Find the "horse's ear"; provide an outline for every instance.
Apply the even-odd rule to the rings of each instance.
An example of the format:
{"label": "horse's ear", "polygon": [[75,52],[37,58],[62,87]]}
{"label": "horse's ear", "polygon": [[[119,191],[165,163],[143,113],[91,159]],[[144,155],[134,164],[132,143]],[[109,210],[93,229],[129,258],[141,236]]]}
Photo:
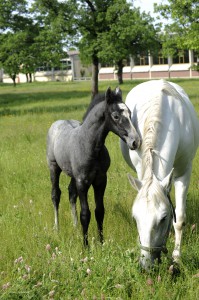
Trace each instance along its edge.
{"label": "horse's ear", "polygon": [[139,192],[139,191],[142,187],[142,183],[139,179],[132,177],[132,175],[128,173],[127,176],[132,187]]}
{"label": "horse's ear", "polygon": [[170,193],[172,185],[172,181],[174,168],[172,168],[171,172],[162,180],[161,184],[165,191],[167,195]]}
{"label": "horse's ear", "polygon": [[122,92],[120,88],[118,87],[116,87],[115,92],[117,94],[121,96],[122,98]]}
{"label": "horse's ear", "polygon": [[111,103],[112,101],[112,91],[110,87],[109,86],[105,94],[106,101],[107,103]]}

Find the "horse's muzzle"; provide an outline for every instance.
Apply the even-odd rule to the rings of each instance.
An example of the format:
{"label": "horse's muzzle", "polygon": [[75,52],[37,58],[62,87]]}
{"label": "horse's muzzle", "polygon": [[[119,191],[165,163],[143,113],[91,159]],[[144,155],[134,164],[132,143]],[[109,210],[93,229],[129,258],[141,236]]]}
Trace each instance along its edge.
{"label": "horse's muzzle", "polygon": [[145,256],[146,255],[141,255],[140,260],[140,265],[141,269],[146,270],[144,271],[149,271],[153,269],[155,266],[156,265],[160,264],[161,262],[161,250],[160,252],[152,253],[149,254],[149,253]]}

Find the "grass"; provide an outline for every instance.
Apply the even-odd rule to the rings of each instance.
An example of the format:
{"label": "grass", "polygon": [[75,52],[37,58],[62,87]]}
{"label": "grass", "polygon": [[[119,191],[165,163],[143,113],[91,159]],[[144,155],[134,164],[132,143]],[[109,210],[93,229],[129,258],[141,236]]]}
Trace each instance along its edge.
{"label": "grass", "polygon": [[[82,246],[82,237],[80,223],[77,229],[73,228],[67,192],[68,177],[61,176],[62,197],[60,207],[60,231],[58,235],[53,229],[53,208],[50,197],[50,183],[45,154],[46,141],[46,133],[51,123],[58,119],[76,119],[81,120],[90,100],[90,82],[72,83],[42,83],[22,84],[14,88],[10,85],[0,85],[0,221],[0,299],[90,299],[188,299],[193,300],[199,297],[198,277],[199,271],[199,258],[198,247],[199,243],[198,224],[199,206],[198,202],[199,192],[198,172],[199,154],[195,157],[187,204],[187,223],[184,234],[182,253],[181,274],[174,278],[168,272],[169,260],[163,256],[163,262],[158,271],[149,274],[141,273],[138,264],[139,250],[137,244],[137,233],[135,224],[131,217],[131,209],[135,193],[131,188],[126,177],[127,172],[132,172],[125,163],[120,152],[118,144],[118,137],[110,133],[106,142],[112,161],[108,174],[108,183],[105,195],[105,212],[104,230],[105,242],[102,247],[98,242],[94,210],[93,191],[89,190],[89,202],[92,215],[89,230],[90,250],[85,250]],[[199,80],[175,80],[186,90],[199,115]],[[140,82],[136,81],[126,81],[122,87],[124,100],[128,91]],[[100,90],[105,91],[108,86],[115,87],[117,82],[100,82]],[[174,236],[173,231],[168,241],[169,255],[173,248]],[[192,224],[196,224],[196,229],[192,230]]]}

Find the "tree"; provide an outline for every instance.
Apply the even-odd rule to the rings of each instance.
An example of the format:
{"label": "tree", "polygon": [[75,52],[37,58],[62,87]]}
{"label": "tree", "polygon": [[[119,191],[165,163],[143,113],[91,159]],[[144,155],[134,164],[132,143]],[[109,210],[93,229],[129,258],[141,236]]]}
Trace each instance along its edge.
{"label": "tree", "polygon": [[6,31],[15,32],[23,29],[31,23],[32,25],[32,21],[28,16],[29,12],[28,11],[28,1],[26,0],[1,0],[0,5],[0,24],[1,32]]}
{"label": "tree", "polygon": [[139,51],[154,49],[154,43],[157,47],[156,32],[152,24],[152,19],[149,15],[143,14],[141,15],[138,9],[132,8],[130,4],[125,0],[108,0],[100,1],[96,0],[94,1],[78,1],[80,6],[78,10],[81,17],[81,23],[79,23],[79,27],[82,37],[79,44],[80,54],[83,61],[86,62],[90,59],[93,66],[93,81],[92,94],[95,95],[98,91],[98,67],[99,61],[103,62],[114,63],[117,65],[118,71],[118,77],[119,83],[122,83],[123,60],[129,57],[130,54],[134,54]]}
{"label": "tree", "polygon": [[164,31],[162,35],[163,46],[165,54],[167,53],[172,54],[176,46],[180,49],[190,49],[195,50],[198,54],[199,52],[199,4],[198,0],[168,0],[168,4],[164,5],[155,5],[155,11],[160,13],[164,18],[169,20],[169,23],[165,26]]}
{"label": "tree", "polygon": [[[132,9],[129,4],[125,3],[127,4],[122,6],[122,10],[120,6],[111,6],[107,12],[107,21],[111,24],[110,30],[99,35],[99,39],[102,46],[99,52],[99,56],[100,60],[107,63],[111,62],[116,65],[119,84],[123,83],[123,61],[127,59],[130,55],[132,56],[145,50],[149,50],[151,52],[159,46],[156,30],[153,25],[153,19],[148,15],[144,13],[142,15],[138,9],[134,8]],[[117,19],[117,22],[114,22],[114,19]]]}
{"label": "tree", "polygon": [[105,22],[105,14],[109,5],[116,2],[113,0],[105,0],[101,1],[97,0],[92,1],[86,0],[81,0],[77,1],[73,0],[65,1],[60,2],[56,0],[35,0],[39,4],[39,8],[45,11],[45,18],[56,24],[61,20],[59,23],[62,31],[68,33],[74,37],[74,41],[70,43],[79,48],[81,58],[84,63],[92,63],[92,96],[98,93],[98,70],[99,60],[98,55],[99,47],[97,38],[99,33],[104,31],[108,29],[107,25]]}
{"label": "tree", "polygon": [[20,70],[20,66],[21,62],[20,53],[23,43],[23,39],[24,35],[23,33],[14,34],[10,33],[6,33],[8,34],[1,34],[0,38],[0,42],[1,46],[0,47],[0,62],[4,69],[4,72],[8,74],[11,78],[13,81],[14,85],[16,85],[16,77]]}
{"label": "tree", "polygon": [[63,45],[62,40],[63,36],[58,29],[53,23],[49,24],[49,22],[44,23],[42,14],[36,15],[35,10],[32,10],[31,7],[26,0],[3,0],[0,4],[0,24],[2,29],[0,34],[0,64],[3,68],[5,73],[9,74],[13,81],[14,85],[16,84],[16,77],[19,72],[26,73],[27,81],[32,82],[32,74],[38,65],[43,65],[44,62],[48,62],[48,65],[54,66],[58,65],[63,54]]}
{"label": "tree", "polygon": [[118,77],[122,79],[122,62],[131,54],[135,53],[138,49],[150,49],[150,45],[153,45],[155,31],[152,25],[152,19],[146,14],[141,15],[138,10],[132,9],[129,3],[125,0],[81,0],[77,1],[73,0],[64,1],[52,0],[34,0],[38,10],[38,17],[42,20],[42,24],[50,24],[59,28],[60,32],[65,33],[64,41],[68,41],[69,35],[73,37],[73,41],[70,40],[71,45],[78,47],[80,51],[80,56],[83,63],[92,64],[92,96],[98,93],[98,76],[99,70],[98,68],[100,60],[102,61],[115,62],[118,66]]}

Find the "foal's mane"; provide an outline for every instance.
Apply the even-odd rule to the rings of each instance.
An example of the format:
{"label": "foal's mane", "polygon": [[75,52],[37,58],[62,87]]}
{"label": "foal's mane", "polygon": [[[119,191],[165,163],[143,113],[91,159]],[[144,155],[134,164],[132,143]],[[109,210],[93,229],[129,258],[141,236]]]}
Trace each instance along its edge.
{"label": "foal's mane", "polygon": [[105,99],[105,93],[101,93],[103,94],[97,94],[91,101],[88,107],[86,112],[85,113],[83,117],[83,121],[85,120],[90,112],[93,108],[94,107],[98,104],[104,101]]}

